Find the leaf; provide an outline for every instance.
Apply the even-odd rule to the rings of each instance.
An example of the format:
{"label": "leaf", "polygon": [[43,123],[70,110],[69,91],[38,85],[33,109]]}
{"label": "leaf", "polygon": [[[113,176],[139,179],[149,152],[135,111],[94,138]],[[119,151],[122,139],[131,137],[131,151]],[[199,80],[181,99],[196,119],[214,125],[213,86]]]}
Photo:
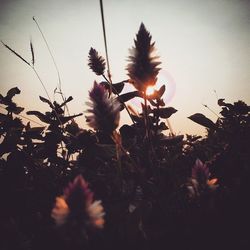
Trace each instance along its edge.
{"label": "leaf", "polygon": [[34,54],[34,50],[33,45],[31,39],[30,41],[30,46],[32,58],[32,64],[34,67],[35,59]]}
{"label": "leaf", "polygon": [[23,111],[25,109],[22,107],[16,107],[12,112],[17,115]]}
{"label": "leaf", "polygon": [[134,98],[135,97],[141,97],[141,95],[139,91],[132,91],[134,92],[129,92],[121,95],[118,97],[117,97],[119,101],[123,103],[128,101]]}
{"label": "leaf", "polygon": [[148,99],[148,100],[152,106],[157,107],[157,103],[151,99]]}
{"label": "leaf", "polygon": [[174,108],[172,107],[169,107],[165,108],[153,109],[152,112],[156,115],[157,115],[162,118],[168,118],[173,114],[177,112],[178,111]]}
{"label": "leaf", "polygon": [[70,96],[61,104],[60,103],[60,107],[63,107],[64,106],[69,102],[73,100],[73,98],[74,97]]}
{"label": "leaf", "polygon": [[27,124],[26,128],[25,126],[26,134],[28,136],[32,138],[30,139],[42,139],[41,134],[46,127],[32,127],[32,128]]}
{"label": "leaf", "polygon": [[41,96],[39,96],[39,99],[43,102],[47,103],[53,110],[54,108],[54,106],[51,102],[51,101]]}
{"label": "leaf", "polygon": [[158,97],[161,98],[164,93],[166,89],[166,86],[164,85],[163,84],[157,92],[158,92]]}
{"label": "leaf", "polygon": [[159,143],[162,145],[168,146],[171,145],[179,143],[183,141],[184,136],[183,135],[179,135],[177,136],[173,136],[175,137],[169,136],[171,137],[167,136],[164,136],[164,137],[160,139]]}
{"label": "leaf", "polygon": [[124,82],[118,82],[120,83],[116,83],[112,84],[112,91],[115,95],[116,94],[118,93],[119,95],[122,91],[124,87]]}
{"label": "leaf", "polygon": [[226,103],[223,101],[226,99],[218,99],[218,105],[221,106],[225,106]]}
{"label": "leaf", "polygon": [[49,124],[51,121],[50,117],[49,117],[38,111],[27,111],[26,114],[29,115],[34,115],[39,118],[42,122],[47,123]]}
{"label": "leaf", "polygon": [[215,123],[202,114],[201,113],[198,113],[194,114],[188,117],[188,118],[194,122],[207,128],[213,129],[217,128],[216,127]]}
{"label": "leaf", "polygon": [[68,116],[60,117],[60,120],[62,124],[63,124],[75,118],[76,117],[83,115],[84,114],[80,113],[79,114]]}
{"label": "leaf", "polygon": [[21,113],[24,109],[25,108],[19,107],[15,104],[17,103],[15,103],[11,101],[8,105],[8,107],[6,107],[6,109],[7,111],[12,113],[17,114]]}
{"label": "leaf", "polygon": [[161,122],[158,128],[161,130],[165,130],[169,129],[164,122]]}
{"label": "leaf", "polygon": [[162,85],[159,90],[154,90],[154,92],[150,95],[147,96],[147,98],[149,101],[155,99],[160,100],[160,99],[164,93],[165,91],[165,85]]}
{"label": "leaf", "polygon": [[30,63],[25,60],[22,56],[15,51],[2,41],[1,41],[4,46],[9,50],[23,61],[30,66]]}
{"label": "leaf", "polygon": [[7,97],[11,99],[17,94],[20,94],[22,92],[16,87],[12,88],[7,92],[6,98]]}

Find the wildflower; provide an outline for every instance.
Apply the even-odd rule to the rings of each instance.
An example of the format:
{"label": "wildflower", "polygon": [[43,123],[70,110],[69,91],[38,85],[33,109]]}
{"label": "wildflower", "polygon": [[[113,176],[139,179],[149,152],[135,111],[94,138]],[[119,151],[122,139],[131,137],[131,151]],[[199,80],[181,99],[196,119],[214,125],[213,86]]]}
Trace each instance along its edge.
{"label": "wildflower", "polygon": [[102,75],[104,74],[105,66],[105,61],[103,57],[98,55],[98,53],[95,49],[91,48],[89,52],[89,61],[88,65],[92,71],[96,73],[98,75]]}
{"label": "wildflower", "polygon": [[97,84],[95,81],[94,84],[93,88],[89,93],[90,102],[87,102],[87,105],[91,108],[86,111],[90,114],[86,116],[89,126],[96,130],[97,131],[101,131],[110,134],[118,127],[120,118],[120,104],[113,96],[109,96],[109,92],[103,85]]}
{"label": "wildflower", "polygon": [[201,160],[197,159],[194,166],[193,165],[192,172],[192,179],[196,180],[197,181],[199,185],[204,186],[207,184],[207,181],[210,175],[209,169],[208,168]]}
{"label": "wildflower", "polygon": [[67,218],[69,214],[69,208],[63,197],[57,197],[56,200],[56,202],[51,214],[52,217],[55,221],[57,225],[63,225],[66,221]]}
{"label": "wildflower", "polygon": [[66,188],[65,188],[63,196],[56,198],[56,202],[51,214],[52,217],[59,226],[64,224],[68,221],[73,220],[77,222],[86,226],[89,226],[93,228],[103,228],[104,224],[103,216],[104,216],[103,206],[101,205],[101,201],[93,201],[93,194],[88,187],[88,185],[81,175],[80,175],[75,178],[73,182],[70,182]]}
{"label": "wildflower", "polygon": [[151,42],[152,37],[145,27],[143,23],[142,23],[134,41],[135,46],[130,50],[131,54],[128,59],[130,62],[127,67],[128,73],[129,78],[130,76],[130,81],[134,86],[134,87],[140,91],[146,91],[148,86],[154,86],[157,80],[157,76],[160,69],[158,66],[160,62],[155,60],[159,58],[153,55],[155,48],[155,42]]}
{"label": "wildflower", "polygon": [[210,175],[211,175],[209,169],[206,164],[204,164],[201,160],[197,159],[192,169],[192,176],[190,180],[187,185],[187,190],[188,188],[190,198],[193,198],[200,195],[202,192],[207,191],[214,191],[219,186],[216,184],[218,180],[217,178],[209,179]]}

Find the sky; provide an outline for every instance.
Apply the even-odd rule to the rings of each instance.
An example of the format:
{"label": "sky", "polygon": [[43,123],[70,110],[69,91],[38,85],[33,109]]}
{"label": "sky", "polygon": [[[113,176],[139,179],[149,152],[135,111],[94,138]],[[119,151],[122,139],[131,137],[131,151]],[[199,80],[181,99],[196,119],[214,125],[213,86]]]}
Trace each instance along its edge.
{"label": "sky", "polygon": [[[176,134],[204,134],[206,129],[186,118],[195,113],[203,113],[215,122],[217,116],[202,105],[205,104],[217,114],[220,110],[217,104],[217,97],[222,98],[231,103],[240,99],[250,104],[250,6],[250,1],[246,0],[153,0],[128,0],[124,1],[112,0],[103,0],[109,59],[113,82],[117,82],[127,79],[126,65],[129,53],[128,49],[133,46],[133,41],[142,21],[150,32],[160,57],[162,70],[159,77],[159,84],[166,84],[166,103],[179,111],[170,118],[171,125]],[[58,83],[57,74],[49,53],[36,25],[31,17],[35,16],[48,42],[57,64],[62,81],[62,91],[67,96],[73,96],[74,100],[69,104],[70,114],[84,112],[87,108],[85,103],[88,99],[88,92],[92,87],[94,80],[103,81],[101,77],[96,76],[87,66],[88,52],[91,47],[95,48],[101,55],[105,56],[99,0],[0,0],[0,39],[18,52],[27,60],[31,61],[29,42],[32,38],[35,54],[35,67],[53,100],[53,92]],[[25,107],[25,111],[38,109],[46,112],[47,106],[39,100],[39,95],[46,97],[43,87],[34,73],[28,66],[0,45],[0,93],[5,95],[9,88],[18,86],[22,94],[15,98],[19,105]],[[128,116],[123,112],[120,124],[130,123]],[[77,120],[82,127],[86,128],[84,115]],[[139,109],[138,100],[131,103]],[[56,95],[56,100],[60,100],[60,96]],[[126,90],[132,89],[128,86]]]}

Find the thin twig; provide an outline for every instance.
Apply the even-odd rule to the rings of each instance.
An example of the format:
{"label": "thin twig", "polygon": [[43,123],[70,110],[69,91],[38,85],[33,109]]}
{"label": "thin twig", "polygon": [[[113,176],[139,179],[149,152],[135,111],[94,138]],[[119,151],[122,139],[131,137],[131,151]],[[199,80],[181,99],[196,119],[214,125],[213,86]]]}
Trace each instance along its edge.
{"label": "thin twig", "polygon": [[208,105],[204,104],[201,104],[216,116],[219,118],[220,118],[218,114],[210,108],[209,109]]}
{"label": "thin twig", "polygon": [[59,89],[61,90],[61,80],[59,71],[55,60],[50,48],[48,43],[40,27],[40,26],[34,16],[33,15],[33,19],[36,24],[38,29],[40,32],[45,43],[51,57],[54,65],[57,72],[58,78]]}
{"label": "thin twig", "polygon": [[103,4],[102,0],[100,0],[100,5],[101,13],[102,23],[103,33],[105,48],[106,57],[108,72],[108,77],[110,82],[112,83],[111,77],[111,73],[110,68],[108,55],[107,42],[106,35],[105,24],[104,15]]}
{"label": "thin twig", "polygon": [[[61,96],[63,101],[67,100],[66,99],[63,94],[62,92],[61,83],[61,79],[59,70],[54,57],[48,43],[46,38],[39,24],[35,18],[34,16],[33,18],[34,22],[35,22],[40,33],[45,43],[52,60],[57,73],[58,79],[58,84],[59,92]],[[65,106],[67,110],[67,113],[70,114],[69,111],[67,104]]]}

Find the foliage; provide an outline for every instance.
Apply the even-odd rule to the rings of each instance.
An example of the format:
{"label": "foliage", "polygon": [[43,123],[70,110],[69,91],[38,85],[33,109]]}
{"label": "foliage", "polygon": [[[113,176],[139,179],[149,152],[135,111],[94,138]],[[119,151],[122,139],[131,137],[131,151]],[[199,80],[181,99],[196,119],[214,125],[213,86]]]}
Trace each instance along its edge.
{"label": "foliage", "polygon": [[[61,104],[40,96],[40,101],[47,105],[49,110],[43,113],[37,110],[27,111],[26,114],[37,119],[40,126],[34,127],[22,120],[20,114],[25,110],[12,100],[21,92],[17,87],[9,90],[5,96],[0,95],[0,104],[6,111],[0,115],[0,134],[1,138],[0,151],[0,195],[1,199],[0,214],[1,218],[0,229],[0,249],[100,249],[167,249],[189,249],[194,248],[209,249],[217,246],[222,249],[232,246],[245,247],[250,243],[247,233],[249,215],[250,147],[250,131],[249,106],[243,102],[225,103],[223,98],[217,101],[222,110],[219,118],[215,123],[199,113],[189,116],[191,120],[207,128],[207,134],[204,138],[194,135],[173,135],[165,123],[177,110],[172,107],[166,107],[162,97],[165,91],[165,85],[150,95],[146,95],[146,87],[153,84],[147,79],[155,79],[159,70],[151,55],[154,46],[151,42],[151,36],[142,24],[137,35],[132,62],[128,67],[128,75],[133,78],[115,84],[105,78],[105,60],[91,47],[89,58],[89,66],[98,75],[102,74],[106,81],[94,84],[94,88],[89,93],[89,109],[86,113],[86,118],[93,130],[82,128],[76,123],[75,118],[83,114],[66,115],[66,104],[74,99],[65,97]],[[134,112],[125,104],[133,98],[139,98],[143,101],[141,113]],[[132,125],[122,124],[118,131],[119,113],[124,109],[128,112],[132,120]],[[124,85],[132,82],[137,90],[127,93],[122,93]],[[90,218],[102,223],[94,228]],[[147,37],[144,45],[140,41],[140,36]],[[102,201],[103,208],[99,202],[95,203],[92,197]],[[146,66],[138,73],[141,64]],[[144,55],[137,60],[135,56]]]}

